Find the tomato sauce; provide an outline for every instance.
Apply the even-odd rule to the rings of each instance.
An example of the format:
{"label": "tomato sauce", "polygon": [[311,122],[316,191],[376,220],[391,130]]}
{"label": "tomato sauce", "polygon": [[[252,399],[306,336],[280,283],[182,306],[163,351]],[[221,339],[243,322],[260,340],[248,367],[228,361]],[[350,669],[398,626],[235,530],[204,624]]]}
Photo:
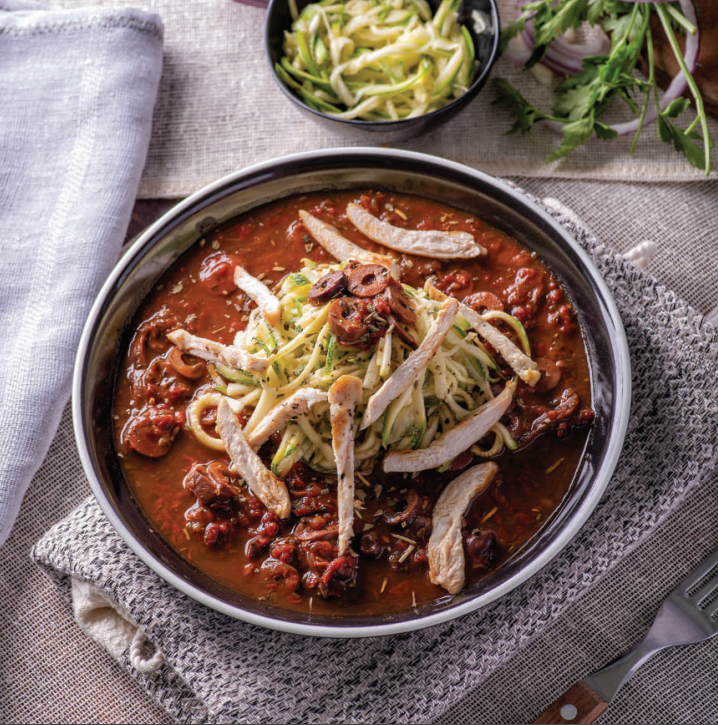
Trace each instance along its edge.
{"label": "tomato sauce", "polygon": [[[554,276],[534,254],[507,235],[475,217],[430,199],[368,189],[298,196],[268,204],[222,225],[202,238],[168,270],[138,310],[117,381],[114,412],[116,448],[133,495],[155,529],[189,562],[226,586],[281,607],[352,616],[404,610],[447,595],[429,581],[426,554],[433,505],[446,484],[467,467],[483,461],[469,451],[457,457],[444,473],[384,474],[378,464],[373,473],[356,481],[361,508],[355,520],[355,571],[342,571],[336,557],[336,539],[324,533],[336,523],[335,479],[298,464],[286,478],[295,511],[288,521],[280,521],[243,487],[238,500],[221,492],[203,497],[202,488],[209,480],[226,481],[228,456],[201,445],[186,425],[186,409],[196,392],[214,385],[204,362],[178,353],[164,335],[176,327],[227,345],[243,327],[254,303],[233,285],[233,269],[238,264],[273,288],[288,274],[303,266],[302,258],[329,263],[336,261],[309,236],[297,214],[301,208],[328,222],[360,246],[393,256],[400,265],[402,281],[418,288],[433,274],[440,289],[480,311],[501,309],[522,321],[527,333],[543,377],[534,390],[520,381],[512,407],[502,420],[519,443],[519,449],[494,456],[500,471],[487,490],[474,499],[464,518],[463,532],[467,586],[494,570],[524,546],[563,500],[580,462],[592,421],[590,379],[583,340],[571,302]],[[347,219],[344,209],[353,201],[397,227],[469,231],[489,254],[470,260],[444,261],[390,252],[364,238]],[[515,374],[496,356],[506,380]],[[204,422],[209,432],[214,422],[211,413]]]}

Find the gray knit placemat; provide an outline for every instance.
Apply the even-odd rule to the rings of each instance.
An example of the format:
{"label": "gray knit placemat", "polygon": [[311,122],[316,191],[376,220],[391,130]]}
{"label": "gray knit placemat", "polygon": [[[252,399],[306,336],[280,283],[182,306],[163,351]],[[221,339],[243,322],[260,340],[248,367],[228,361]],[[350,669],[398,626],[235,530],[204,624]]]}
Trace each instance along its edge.
{"label": "gray knit placemat", "polygon": [[602,502],[569,546],[545,569],[505,597],[475,613],[426,630],[386,638],[356,641],[311,639],[260,629],[215,613],[174,590],[137,559],[116,534],[92,498],[47,533],[34,548],[33,557],[69,598],[71,575],[93,583],[143,628],[150,640],[165,654],[166,665],[155,673],[138,673],[125,661],[128,671],[179,722],[431,722],[551,625],[652,532],[716,464],[718,417],[718,334],[695,311],[645,273],[632,266],[567,217],[553,213],[593,258],[613,293],[625,326],[632,358],[633,404],[624,450]]}

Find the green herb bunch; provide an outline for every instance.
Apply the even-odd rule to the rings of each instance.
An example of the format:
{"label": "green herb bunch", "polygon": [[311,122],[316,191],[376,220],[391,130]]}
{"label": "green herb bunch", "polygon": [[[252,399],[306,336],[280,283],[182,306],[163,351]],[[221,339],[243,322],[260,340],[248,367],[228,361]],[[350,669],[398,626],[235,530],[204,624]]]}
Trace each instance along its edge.
{"label": "green herb bunch", "polygon": [[[534,24],[535,44],[524,67],[528,69],[543,60],[553,40],[570,29],[576,30],[585,24],[600,27],[610,39],[610,50],[607,55],[595,55],[582,58],[582,69],[574,76],[565,78],[556,88],[557,100],[551,112],[547,113],[532,105],[507,80],[499,79],[495,81],[502,94],[494,103],[508,110],[515,121],[508,133],[527,135],[538,121],[549,121],[560,125],[563,135],[561,146],[548,157],[548,161],[559,159],[594,136],[604,140],[615,138],[618,132],[600,118],[616,98],[629,107],[638,121],[631,149],[632,153],[642,130],[650,102],[656,104],[658,137],[683,154],[691,165],[710,173],[711,150],[715,145],[710,135],[701,93],[686,64],[676,36],[676,32],[695,34],[698,30],[684,15],[676,2],[624,2],[612,0],[537,0],[521,6],[521,13],[502,34],[502,50],[506,49],[508,42],[522,31],[529,20]],[[695,116],[685,129],[676,123],[692,103],[688,97],[675,98],[664,110],[659,106],[659,90],[655,76],[653,44],[650,22],[651,14],[657,15],[673,52],[685,77],[695,105]],[[648,68],[648,77],[638,75],[635,69],[643,57]]]}

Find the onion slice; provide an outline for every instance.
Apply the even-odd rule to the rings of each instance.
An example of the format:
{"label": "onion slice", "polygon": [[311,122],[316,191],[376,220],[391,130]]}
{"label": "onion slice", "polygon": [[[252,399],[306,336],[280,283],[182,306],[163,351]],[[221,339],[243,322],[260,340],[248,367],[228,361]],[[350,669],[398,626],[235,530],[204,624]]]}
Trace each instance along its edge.
{"label": "onion slice", "polygon": [[524,38],[522,33],[512,38],[508,43],[506,50],[502,57],[514,65],[518,67],[524,66],[531,56],[531,48]]}
{"label": "onion slice", "polygon": [[[610,42],[603,32],[583,43],[570,43],[563,36],[559,36],[551,42],[544,57],[541,62],[552,70],[563,75],[574,75],[582,69],[582,62],[584,57],[595,55],[606,55],[610,49]],[[529,19],[526,24],[521,36],[528,48],[533,49],[535,42],[535,31],[532,23]]]}

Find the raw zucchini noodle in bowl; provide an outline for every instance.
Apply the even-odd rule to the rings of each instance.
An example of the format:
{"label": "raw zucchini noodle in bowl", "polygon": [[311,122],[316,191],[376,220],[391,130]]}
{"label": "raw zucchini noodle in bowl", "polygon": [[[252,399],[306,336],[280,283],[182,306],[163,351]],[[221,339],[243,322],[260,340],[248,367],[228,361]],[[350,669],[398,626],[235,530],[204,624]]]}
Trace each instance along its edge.
{"label": "raw zucchini noodle in bowl", "polygon": [[374,121],[414,118],[439,109],[467,92],[478,68],[473,41],[468,29],[458,21],[459,0],[442,0],[435,13],[425,0],[323,0],[306,6],[299,14],[293,0],[290,6],[294,20],[291,31],[286,31],[284,45],[285,56],[274,67],[279,78],[306,103],[316,110],[338,118]]}

